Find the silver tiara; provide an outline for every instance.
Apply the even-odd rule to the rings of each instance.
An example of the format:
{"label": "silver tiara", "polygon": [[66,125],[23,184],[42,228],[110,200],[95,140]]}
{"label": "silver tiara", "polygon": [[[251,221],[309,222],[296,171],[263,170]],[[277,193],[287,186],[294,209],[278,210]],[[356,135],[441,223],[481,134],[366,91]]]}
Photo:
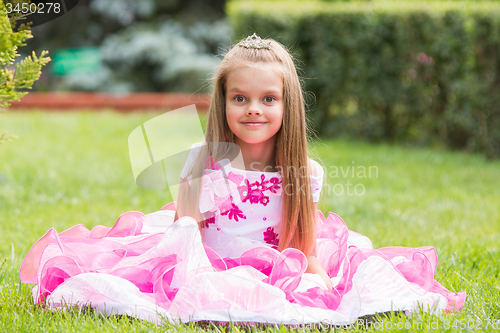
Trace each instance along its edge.
{"label": "silver tiara", "polygon": [[266,43],[255,33],[251,36],[249,36],[244,40],[243,40],[236,45],[247,48],[266,49],[271,49],[271,48],[270,44]]}

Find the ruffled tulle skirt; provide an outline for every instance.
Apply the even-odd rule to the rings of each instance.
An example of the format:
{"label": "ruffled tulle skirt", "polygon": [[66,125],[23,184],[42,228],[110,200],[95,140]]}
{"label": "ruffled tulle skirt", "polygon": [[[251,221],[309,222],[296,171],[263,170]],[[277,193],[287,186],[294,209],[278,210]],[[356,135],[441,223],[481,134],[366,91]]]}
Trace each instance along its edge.
{"label": "ruffled tulle skirt", "polygon": [[188,216],[173,223],[174,211],[164,210],[147,215],[137,212],[128,212],[121,215],[113,227],[98,226],[90,230],[79,224],[59,234],[51,228],[30,250],[22,265],[20,274],[22,282],[36,284],[33,290],[34,301],[53,307],[64,307],[68,305],[88,305],[108,315],[122,314],[159,323],[163,320],[178,322],[205,320],[286,324],[310,323],[353,324],[360,316],[399,309],[408,313],[418,310],[437,312],[444,311],[457,311],[464,305],[465,293],[451,293],[434,279],[437,260],[434,247],[411,248],[390,247],[374,250],[369,239],[348,229],[340,217],[331,212],[326,219],[318,210],[318,218],[322,221],[317,240],[317,255],[335,286],[330,292],[318,275],[306,273],[307,259],[303,253],[295,249],[287,249],[281,253],[264,245],[250,248],[237,256],[223,258],[203,244],[196,221]]}

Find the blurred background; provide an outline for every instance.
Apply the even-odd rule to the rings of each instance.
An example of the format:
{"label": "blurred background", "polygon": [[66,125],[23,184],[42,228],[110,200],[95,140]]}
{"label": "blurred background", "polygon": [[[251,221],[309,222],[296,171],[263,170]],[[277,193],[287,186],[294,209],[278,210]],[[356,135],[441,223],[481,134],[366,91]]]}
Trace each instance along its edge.
{"label": "blurred background", "polygon": [[33,38],[19,51],[27,55],[34,51],[48,50],[53,60],[43,72],[41,77],[33,87],[35,91],[95,91],[119,93],[138,92],[182,92],[209,91],[205,81],[220,59],[214,56],[220,53],[222,47],[230,44],[233,36],[232,29],[224,12],[225,0],[191,0],[187,1],[171,0],[81,0],[74,8],[63,15],[49,22],[32,28]]}
{"label": "blurred background", "polygon": [[377,142],[395,142],[413,145],[448,148],[480,153],[490,158],[500,157],[500,2],[490,1],[306,1],[142,0],[82,0],[65,15],[32,29],[34,37],[19,51],[24,55],[48,50],[52,59],[33,88],[36,92],[65,91],[121,93],[158,92],[208,93],[211,89],[209,79],[220,59],[220,55],[231,43],[256,32],[262,37],[274,38],[289,47],[297,59],[308,95],[308,116],[315,131],[325,137],[347,137]]}

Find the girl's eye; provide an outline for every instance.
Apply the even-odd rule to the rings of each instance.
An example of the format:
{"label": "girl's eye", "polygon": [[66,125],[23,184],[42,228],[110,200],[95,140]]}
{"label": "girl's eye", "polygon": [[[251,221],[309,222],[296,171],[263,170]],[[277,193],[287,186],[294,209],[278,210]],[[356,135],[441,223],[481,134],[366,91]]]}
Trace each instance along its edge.
{"label": "girl's eye", "polygon": [[265,97],[264,101],[267,103],[272,103],[275,99],[275,98],[271,96],[266,96],[268,97]]}
{"label": "girl's eye", "polygon": [[236,102],[244,102],[245,100],[246,99],[242,96],[236,96],[235,99]]}

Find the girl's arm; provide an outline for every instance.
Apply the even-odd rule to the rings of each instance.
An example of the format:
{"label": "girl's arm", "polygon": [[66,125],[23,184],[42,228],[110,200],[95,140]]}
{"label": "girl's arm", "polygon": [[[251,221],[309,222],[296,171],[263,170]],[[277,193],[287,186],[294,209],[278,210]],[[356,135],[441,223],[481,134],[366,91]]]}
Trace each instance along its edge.
{"label": "girl's arm", "polygon": [[[328,289],[331,290],[333,286],[331,281],[325,270],[322,265],[318,258],[316,256],[316,245],[314,245],[313,248],[312,252],[308,255],[307,260],[308,258],[308,266],[306,272],[307,273],[311,273],[320,275],[320,276],[324,281]],[[314,205],[314,210],[316,213],[317,207],[317,202],[315,202]]]}
{"label": "girl's arm", "polygon": [[324,281],[329,291],[330,290],[331,290],[333,286],[331,281],[321,263],[317,257],[312,255],[311,255],[307,257],[308,261],[308,266],[306,272],[307,273],[311,273],[318,274]]}

